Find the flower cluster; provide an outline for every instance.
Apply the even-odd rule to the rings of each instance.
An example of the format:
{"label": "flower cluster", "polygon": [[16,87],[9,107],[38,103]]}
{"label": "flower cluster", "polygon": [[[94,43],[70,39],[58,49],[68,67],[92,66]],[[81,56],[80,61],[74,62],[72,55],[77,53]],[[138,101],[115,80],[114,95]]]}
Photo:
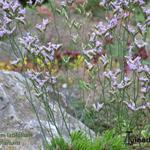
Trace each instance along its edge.
{"label": "flower cluster", "polygon": [[28,52],[35,56],[41,56],[45,64],[46,63],[47,63],[54,60],[55,49],[56,50],[58,50],[61,46],[61,44],[54,44],[50,42],[49,43],[48,42],[46,46],[41,44],[40,43],[40,42],[37,36],[32,36],[31,33],[27,33],[26,35],[21,38],[19,38],[20,43],[21,43],[26,50]]}
{"label": "flower cluster", "polygon": [[6,13],[6,14],[9,19],[14,19],[24,22],[25,16],[24,16],[26,11],[25,10],[24,8],[21,8],[21,6],[18,2],[17,0],[10,1],[2,0],[0,2],[1,9]]}
{"label": "flower cluster", "polygon": [[16,28],[16,24],[19,22],[25,23],[25,9],[22,8],[20,4],[19,4],[17,0],[10,1],[4,0],[0,0],[0,11],[2,12],[1,15],[2,13],[0,20],[0,37],[3,37],[4,35],[8,35],[13,33],[14,32]]}
{"label": "flower cluster", "polygon": [[43,86],[51,84],[49,85],[54,84],[58,81],[56,81],[56,77],[52,76],[49,72],[39,72],[29,71],[28,70],[27,75],[34,83],[36,83],[38,88],[42,88]]}
{"label": "flower cluster", "polygon": [[119,76],[121,72],[121,71],[122,70],[118,69],[114,71],[109,71],[105,72],[107,71],[103,72],[104,79],[105,78],[107,78],[110,82],[111,80],[111,93],[113,91],[114,94],[116,92],[122,90],[128,87],[132,84],[132,82],[131,78],[130,78],[126,76],[120,81],[119,80],[120,77]]}

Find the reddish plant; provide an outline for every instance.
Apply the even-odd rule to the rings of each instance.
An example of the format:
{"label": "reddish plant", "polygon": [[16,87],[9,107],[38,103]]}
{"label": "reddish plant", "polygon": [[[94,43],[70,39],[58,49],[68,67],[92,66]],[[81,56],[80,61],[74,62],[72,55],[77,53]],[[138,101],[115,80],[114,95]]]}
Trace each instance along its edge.
{"label": "reddish plant", "polygon": [[49,16],[47,17],[52,17],[52,13],[47,7],[43,6],[37,6],[36,8],[39,13],[42,14]]}
{"label": "reddish plant", "polygon": [[136,57],[139,56],[143,59],[144,59],[144,60],[148,58],[149,56],[148,52],[145,47],[142,47],[142,49],[141,47],[135,55]]}

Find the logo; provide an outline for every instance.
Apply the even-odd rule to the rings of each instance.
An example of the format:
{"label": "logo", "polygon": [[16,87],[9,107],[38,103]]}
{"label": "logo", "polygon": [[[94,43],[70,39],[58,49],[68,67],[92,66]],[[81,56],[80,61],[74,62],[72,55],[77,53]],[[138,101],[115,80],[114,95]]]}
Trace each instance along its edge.
{"label": "logo", "polygon": [[141,137],[136,135],[134,135],[132,131],[126,131],[127,135],[126,134],[125,142],[126,144],[131,145],[138,143],[150,143],[150,137],[148,138]]}

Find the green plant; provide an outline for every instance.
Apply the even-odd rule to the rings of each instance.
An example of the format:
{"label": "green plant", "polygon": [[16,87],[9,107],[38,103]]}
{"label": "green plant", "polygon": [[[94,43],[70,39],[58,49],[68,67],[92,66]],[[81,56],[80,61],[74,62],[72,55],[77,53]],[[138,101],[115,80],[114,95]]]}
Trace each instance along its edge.
{"label": "green plant", "polygon": [[57,137],[53,139],[52,140],[50,145],[47,145],[46,149],[49,150],[69,150],[68,147],[68,143],[61,137]]}
{"label": "green plant", "polygon": [[114,131],[112,130],[108,130],[110,131],[106,131],[101,137],[98,137],[94,139],[90,139],[86,134],[81,131],[79,131],[71,133],[71,139],[70,143],[65,142],[65,141],[62,137],[58,138],[58,137],[52,140],[51,144],[48,146],[48,150],[111,150],[127,150],[129,149],[127,145],[126,146],[122,137],[118,135],[115,135]]}
{"label": "green plant", "polygon": [[104,11],[104,8],[100,7],[99,2],[100,4],[100,0],[87,0],[87,2],[85,6],[85,10],[88,12],[89,11],[91,11],[94,16],[99,16],[97,15],[102,13],[103,15]]}

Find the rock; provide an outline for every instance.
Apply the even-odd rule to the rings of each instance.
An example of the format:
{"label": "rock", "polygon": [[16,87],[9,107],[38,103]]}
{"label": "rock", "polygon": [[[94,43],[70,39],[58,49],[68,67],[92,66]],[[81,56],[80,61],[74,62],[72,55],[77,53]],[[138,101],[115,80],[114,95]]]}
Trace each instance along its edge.
{"label": "rock", "polygon": [[0,41],[0,60],[2,61],[6,61],[12,59],[10,58],[15,58],[13,56],[13,52],[11,47],[9,43],[8,45],[8,42],[6,42]]}
{"label": "rock", "polygon": [[[60,133],[66,140],[69,139],[69,134],[67,128],[71,131],[79,130],[82,129],[90,135],[94,137],[94,132],[88,128],[82,123],[67,113],[64,108],[60,107],[57,103],[53,103],[53,101],[49,100],[48,104],[53,114],[55,121],[47,120],[47,116],[42,102],[43,100],[35,96],[35,92],[30,81],[25,79],[24,76],[16,72],[0,71],[0,142],[1,148],[20,150],[38,150],[39,148],[44,149],[43,144],[44,134],[46,139],[50,142],[53,134],[54,137],[59,135],[57,128],[58,128]],[[39,119],[38,121],[37,117],[33,108],[35,109],[38,115]],[[30,96],[32,96],[32,101],[28,100]],[[65,119],[65,121],[63,120],[62,113]],[[66,121],[67,126],[64,126]],[[41,129],[40,125],[41,124],[43,131]],[[33,104],[34,108],[30,105]],[[30,90],[31,95],[29,93]],[[40,119],[40,124],[39,123]]]}

